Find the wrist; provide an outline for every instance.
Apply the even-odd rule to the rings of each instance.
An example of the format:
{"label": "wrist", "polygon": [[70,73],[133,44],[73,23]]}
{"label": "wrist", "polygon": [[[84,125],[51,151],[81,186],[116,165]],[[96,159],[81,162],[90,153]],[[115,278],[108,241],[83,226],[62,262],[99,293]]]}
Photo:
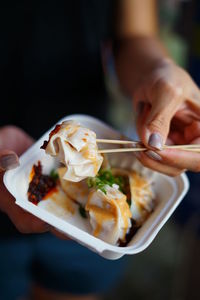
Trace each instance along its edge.
{"label": "wrist", "polygon": [[165,50],[160,43],[155,37],[144,37],[139,36],[127,39],[122,39],[115,41],[113,46],[114,48],[115,64],[118,78],[122,88],[125,93],[129,95],[132,95],[134,91],[141,82],[150,74],[154,71],[170,64],[174,64],[174,63],[167,54]]}

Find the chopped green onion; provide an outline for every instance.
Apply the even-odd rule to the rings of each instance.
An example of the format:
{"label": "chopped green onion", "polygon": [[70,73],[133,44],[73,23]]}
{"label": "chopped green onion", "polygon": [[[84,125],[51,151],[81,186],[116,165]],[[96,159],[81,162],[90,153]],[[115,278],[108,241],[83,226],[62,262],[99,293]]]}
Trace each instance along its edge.
{"label": "chopped green onion", "polygon": [[50,177],[55,181],[57,181],[59,177],[59,176],[55,169],[52,169],[50,173]]}
{"label": "chopped green onion", "polygon": [[106,194],[106,191],[105,186],[108,185],[112,187],[114,183],[115,184],[119,186],[119,190],[124,193],[124,189],[125,183],[124,178],[121,176],[114,176],[111,171],[112,170],[106,169],[102,169],[104,170],[100,170],[96,177],[89,177],[87,181],[89,189],[90,188],[95,187],[93,188],[99,189]]}

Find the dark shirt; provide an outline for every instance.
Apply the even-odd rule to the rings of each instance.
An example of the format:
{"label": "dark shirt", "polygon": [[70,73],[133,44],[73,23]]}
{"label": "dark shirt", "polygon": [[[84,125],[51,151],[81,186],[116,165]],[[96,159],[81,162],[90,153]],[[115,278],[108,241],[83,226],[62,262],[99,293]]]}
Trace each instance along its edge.
{"label": "dark shirt", "polygon": [[[79,0],[67,1],[63,0],[25,1],[11,1],[7,0],[1,4],[0,13],[0,97],[1,101],[0,120],[0,126],[7,124],[14,124],[22,128],[36,139],[63,116],[75,113],[89,114],[104,119],[106,107],[106,95],[101,60],[101,45],[106,39],[111,38],[112,33],[113,1],[105,0],[98,1],[94,0]],[[0,235],[6,235],[13,232],[13,227],[5,215],[0,214]]]}

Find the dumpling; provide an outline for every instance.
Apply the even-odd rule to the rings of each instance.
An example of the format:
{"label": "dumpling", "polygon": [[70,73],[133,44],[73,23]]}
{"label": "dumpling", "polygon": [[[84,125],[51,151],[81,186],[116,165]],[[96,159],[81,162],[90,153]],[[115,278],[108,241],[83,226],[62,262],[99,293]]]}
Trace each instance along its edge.
{"label": "dumpling", "polygon": [[44,142],[44,145],[40,148],[45,149],[46,153],[52,156],[58,157],[59,161],[63,163],[66,167],[66,171],[63,175],[63,179],[65,179],[74,182],[78,182],[88,177],[94,177],[98,172],[100,168],[103,161],[103,157],[99,154],[96,142],[96,134],[92,131],[82,126],[78,123],[74,121],[66,121],[56,127],[50,134],[48,142]]}
{"label": "dumpling", "polygon": [[63,179],[63,176],[66,172],[66,168],[64,167],[60,168],[58,168],[57,171],[58,173],[61,186],[61,187],[66,194],[74,201],[80,204],[84,207],[88,199],[89,189],[88,190],[87,180],[83,180],[79,182],[73,182]]}
{"label": "dumpling", "polygon": [[154,197],[150,182],[149,181],[146,177],[142,176],[137,172],[128,170],[126,170],[119,168],[113,168],[111,173],[115,176],[120,176],[123,178],[125,194],[127,195],[127,199],[130,205],[130,209],[132,214],[132,218],[135,222],[136,220],[137,225],[141,225],[145,220],[149,214],[153,209],[154,205],[154,200],[153,202]]}
{"label": "dumpling", "polygon": [[90,219],[90,223],[93,230],[93,235],[111,244],[116,245],[120,240],[124,241],[127,233],[128,233],[131,226],[131,217],[132,215],[128,204],[126,200],[126,195],[119,191],[117,188],[107,185],[103,188],[105,188],[105,193],[99,189],[97,190],[93,189],[89,194],[88,201],[85,208],[89,213]]}
{"label": "dumpling", "polygon": [[132,218],[136,221],[138,225],[142,224],[153,209],[154,205],[154,200],[153,202],[154,197],[150,182],[144,177],[139,175],[139,174],[134,171],[130,171],[129,174],[129,180],[131,196],[131,205],[130,207],[132,215]]}

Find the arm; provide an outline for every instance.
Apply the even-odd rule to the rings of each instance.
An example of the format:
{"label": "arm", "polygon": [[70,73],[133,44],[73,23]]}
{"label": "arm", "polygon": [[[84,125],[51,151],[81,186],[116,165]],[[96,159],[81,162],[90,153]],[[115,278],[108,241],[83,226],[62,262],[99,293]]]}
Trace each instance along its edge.
{"label": "arm", "polygon": [[117,73],[122,90],[132,98],[134,107],[137,111],[138,116],[137,121],[137,126],[139,135],[142,141],[150,150],[145,153],[138,154],[139,160],[146,166],[169,175],[177,175],[185,169],[196,171],[200,171],[200,155],[195,153],[191,153],[178,150],[171,150],[155,151],[161,149],[167,140],[171,143],[179,144],[198,143],[200,135],[200,91],[191,78],[186,72],[175,64],[169,56],[157,37],[156,0],[144,1],[146,0],[120,1],[120,20],[116,27],[116,40],[114,43],[114,50]]}
{"label": "arm", "polygon": [[117,71],[121,86],[125,93],[132,96],[139,83],[145,78],[145,74],[149,72],[166,59],[169,58],[166,50],[161,43],[158,38],[157,2],[156,0],[121,0],[119,3],[117,17],[115,21],[115,35],[116,39],[114,43],[114,51]]}

